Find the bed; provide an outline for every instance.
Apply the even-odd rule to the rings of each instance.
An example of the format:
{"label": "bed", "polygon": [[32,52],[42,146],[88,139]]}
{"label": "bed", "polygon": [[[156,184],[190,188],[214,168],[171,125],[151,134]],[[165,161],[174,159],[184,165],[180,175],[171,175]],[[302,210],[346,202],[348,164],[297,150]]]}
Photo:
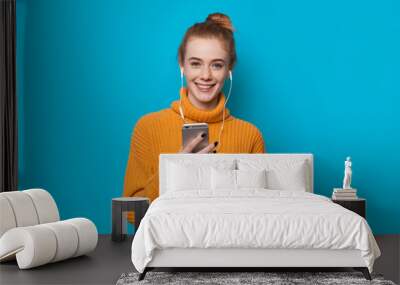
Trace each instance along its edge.
{"label": "bed", "polygon": [[151,205],[135,234],[132,245],[132,262],[140,274],[139,280],[143,279],[147,271],[155,268],[212,267],[252,268],[289,267],[351,267],[362,271],[366,279],[371,279],[370,275],[375,259],[379,257],[380,252],[366,219],[334,203],[326,197],[314,194],[313,175],[313,154],[162,154],[159,161],[160,195]]}

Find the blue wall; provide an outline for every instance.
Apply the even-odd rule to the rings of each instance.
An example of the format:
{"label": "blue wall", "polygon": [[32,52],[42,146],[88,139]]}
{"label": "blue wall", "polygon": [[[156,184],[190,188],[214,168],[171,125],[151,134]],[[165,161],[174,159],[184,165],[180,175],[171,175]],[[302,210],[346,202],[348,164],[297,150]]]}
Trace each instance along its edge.
{"label": "blue wall", "polygon": [[165,108],[178,97],[179,77],[176,55],[178,45],[187,27],[197,21],[201,21],[211,12],[220,11],[230,15],[237,30],[236,37],[239,62],[234,72],[234,89],[229,107],[234,115],[254,123],[263,133],[269,152],[309,152],[315,154],[315,192],[330,196],[333,187],[341,186],[344,158],[349,155],[353,157],[353,186],[359,188],[359,195],[368,199],[368,220],[375,233],[400,233],[400,202],[399,175],[400,117],[397,111],[400,105],[400,6],[398,1],[240,1],[179,1],[83,0],[79,1],[55,0],[17,0],[18,48],[17,52],[20,150],[19,188],[42,187],[50,191],[58,203],[62,218],[85,216],[93,220],[103,234],[110,232],[110,199],[121,194],[132,128],[139,117],[149,112]]}

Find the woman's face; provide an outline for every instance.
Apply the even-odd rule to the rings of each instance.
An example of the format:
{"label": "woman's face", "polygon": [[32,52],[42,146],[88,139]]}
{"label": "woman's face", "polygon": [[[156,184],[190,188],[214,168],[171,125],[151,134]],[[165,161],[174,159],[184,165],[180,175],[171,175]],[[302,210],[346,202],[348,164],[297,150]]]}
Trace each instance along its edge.
{"label": "woman's face", "polygon": [[212,109],[218,104],[218,95],[223,87],[225,78],[229,75],[229,55],[220,40],[213,38],[204,38],[196,37],[190,39],[187,43],[186,48],[186,52],[183,65],[183,71],[187,82],[188,96],[192,104],[201,109]]}

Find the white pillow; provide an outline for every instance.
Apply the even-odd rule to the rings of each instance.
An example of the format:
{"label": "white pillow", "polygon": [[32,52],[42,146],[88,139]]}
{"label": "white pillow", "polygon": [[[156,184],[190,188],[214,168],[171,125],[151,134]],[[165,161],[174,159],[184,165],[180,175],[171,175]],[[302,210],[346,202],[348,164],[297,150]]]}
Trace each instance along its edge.
{"label": "white pillow", "polygon": [[265,169],[259,170],[253,170],[249,171],[243,170],[228,170],[218,169],[212,168],[211,173],[211,186],[212,190],[224,189],[237,190],[241,188],[266,188],[266,173]]}
{"label": "white pillow", "polygon": [[237,176],[237,187],[240,188],[267,188],[267,179],[266,172],[265,168],[260,170],[237,170],[235,171]]}
{"label": "white pillow", "polygon": [[216,190],[220,189],[224,189],[235,190],[236,188],[236,170],[228,170],[211,168],[211,189]]}
{"label": "white pillow", "polygon": [[286,190],[301,191],[306,192],[307,186],[306,173],[304,165],[299,165],[298,167],[291,169],[287,169],[283,171],[281,170],[275,170],[277,169],[267,171],[267,175],[268,187],[269,189],[278,190]]}
{"label": "white pillow", "polygon": [[167,185],[167,191],[177,191],[194,190],[192,189],[201,190],[211,190],[211,167],[218,169],[234,169],[236,161],[232,160],[228,161],[222,160],[211,164],[211,162],[207,160],[203,161],[176,160],[174,161],[169,161],[167,165],[167,177],[166,181]]}
{"label": "white pillow", "polygon": [[238,166],[239,170],[260,170],[265,169],[266,173],[267,189],[280,190],[305,191],[310,188],[309,175],[309,168],[306,160],[298,160],[270,159],[266,160],[260,159],[238,159]]}

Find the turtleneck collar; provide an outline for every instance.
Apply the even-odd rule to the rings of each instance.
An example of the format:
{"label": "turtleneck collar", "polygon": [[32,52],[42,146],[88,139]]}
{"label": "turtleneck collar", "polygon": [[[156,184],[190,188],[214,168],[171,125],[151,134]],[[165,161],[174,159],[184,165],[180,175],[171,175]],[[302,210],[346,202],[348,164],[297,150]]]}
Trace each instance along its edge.
{"label": "turtleneck collar", "polygon": [[[182,107],[184,115],[186,121],[190,120],[191,121],[198,122],[213,123],[222,121],[223,111],[224,106],[225,102],[225,97],[222,91],[219,95],[218,105],[212,110],[203,110],[199,109],[192,105],[187,95],[187,88],[182,88],[180,92],[180,97],[182,100]],[[172,110],[180,115],[179,107],[180,105],[180,100],[172,102],[171,106]],[[230,112],[226,107],[225,112],[225,121],[230,117]]]}

